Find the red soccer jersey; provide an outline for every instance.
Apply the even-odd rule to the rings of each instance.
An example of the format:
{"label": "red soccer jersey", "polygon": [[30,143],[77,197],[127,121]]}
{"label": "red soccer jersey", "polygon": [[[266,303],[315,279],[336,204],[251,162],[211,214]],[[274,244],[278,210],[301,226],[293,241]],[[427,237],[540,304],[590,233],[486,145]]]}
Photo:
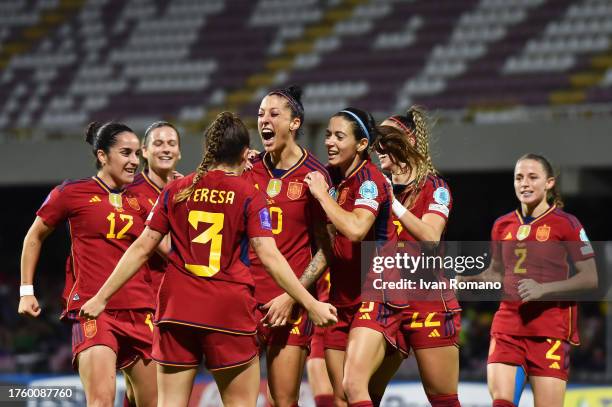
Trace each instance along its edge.
{"label": "red soccer jersey", "polygon": [[[122,255],[143,230],[146,216],[150,207],[144,199],[128,191],[113,191],[97,177],[73,181],[67,181],[53,189],[37,213],[47,226],[56,227],[66,219],[69,225],[72,242],[72,269],[74,276],[73,286],[68,291],[66,311],[77,310],[96,293],[114,269]],[[150,286],[149,271],[144,267],[111,298],[106,309],[131,309],[154,308],[154,296]]]}
{"label": "red soccer jersey", "polygon": [[[494,258],[501,260],[504,266],[504,288],[507,296],[519,298],[515,290],[520,279],[531,278],[539,282],[561,280],[569,277],[569,261],[574,262],[585,260],[594,256],[593,251],[582,226],[576,218],[553,205],[542,215],[528,222],[516,210],[497,219],[492,229],[493,253]],[[577,307],[575,302],[567,301],[545,301],[524,303],[506,300],[502,302],[493,320],[492,333],[500,333],[519,336],[537,336],[567,340],[575,344],[579,343],[579,336],[577,328]],[[571,244],[562,244],[558,242],[575,242]]]}
{"label": "red soccer jersey", "polygon": [[329,295],[331,286],[330,279],[330,273],[328,268],[326,271],[324,271],[317,281],[316,284],[316,288],[317,300],[325,302],[329,301]]}
{"label": "red soccer jersey", "polygon": [[[413,194],[417,194],[411,204],[410,212],[421,220],[425,214],[432,213],[440,216],[447,221],[453,204],[452,197],[448,184],[440,177],[433,175],[428,175],[420,189],[415,190],[414,185],[402,186],[394,186],[394,191],[398,200],[405,205]],[[423,292],[420,292],[415,296],[420,299],[427,299],[427,301],[410,301],[410,307],[407,311],[440,311],[459,310],[460,306],[453,291],[449,289],[447,290],[431,290],[431,295],[427,295]],[[397,217],[393,215],[394,223],[397,227],[399,241],[417,242],[417,241],[401,224]],[[448,281],[444,276],[440,275],[430,277],[439,281]],[[430,276],[424,276],[420,278],[427,278]]]}
{"label": "red soccer jersey", "polygon": [[[320,171],[326,178],[327,182],[331,185],[331,180],[325,167],[312,155],[307,151],[302,149],[303,154],[300,160],[291,168],[285,171],[275,170],[270,163],[268,154],[261,154],[254,160],[252,170],[244,172],[243,177],[267,195],[266,196],[272,220],[274,238],[279,249],[299,279],[312,258],[315,245],[314,234],[314,224],[325,224],[325,214],[317,200],[313,197],[304,181],[305,176],[312,171]],[[259,303],[265,303],[284,292],[265,270],[260,260],[250,251],[251,269],[255,283],[255,297]]]}
{"label": "red soccer jersey", "polygon": [[257,323],[252,319],[232,318],[235,306],[248,307],[242,298],[245,294],[251,298],[253,308],[248,310],[242,309],[235,311],[239,315],[253,315],[255,303],[250,295],[254,284],[249,268],[248,254],[249,238],[258,237],[272,237],[270,217],[263,194],[256,190],[253,185],[244,179],[215,169],[207,173],[197,184],[188,200],[176,203],[174,198],[177,193],[192,184],[194,174],[169,183],[163,191],[147,222],[150,228],[164,234],[171,233],[172,246],[165,277],[160,288],[157,318],[159,322],[181,323],[204,328],[226,330],[243,333],[252,333]]}
{"label": "red soccer jersey", "polygon": [[[440,177],[429,175],[419,190],[415,192],[414,185],[409,185],[402,188],[399,186],[394,186],[394,190],[396,197],[402,204],[406,204],[412,194],[416,192],[418,194],[412,203],[411,207],[409,208],[410,212],[420,219],[426,214],[433,213],[442,217],[447,221],[452,207],[452,198],[448,184]],[[398,229],[398,236],[400,241],[416,241],[416,239],[406,231],[394,215],[394,223]]]}
{"label": "red soccer jersey", "polygon": [[[389,242],[393,245],[397,240],[397,235],[391,212],[392,198],[391,187],[384,176],[369,159],[363,161],[353,172],[343,179],[333,167],[330,171],[334,184],[329,193],[336,196],[337,203],[345,210],[351,212],[358,208],[370,211],[377,218],[363,241]],[[330,292],[330,302],[338,306],[348,306],[357,304],[361,302],[362,277],[360,272],[361,268],[361,242],[352,242],[338,231],[334,240],[333,250],[334,254],[330,266],[331,287]]]}
{"label": "red soccer jersey", "polygon": [[[128,190],[142,196],[147,200],[151,207],[154,205],[162,189],[151,180],[148,175],[148,170],[146,170],[136,175],[133,183],[128,186]],[[158,292],[166,265],[166,262],[162,256],[155,252],[150,258],[148,262],[148,267],[151,272],[152,287],[155,294]]]}
{"label": "red soccer jersey", "polygon": [[151,180],[148,175],[148,170],[145,170],[135,176],[133,183],[128,186],[128,190],[132,191],[137,194],[141,195],[146,198],[152,208],[160,194],[162,189]]}

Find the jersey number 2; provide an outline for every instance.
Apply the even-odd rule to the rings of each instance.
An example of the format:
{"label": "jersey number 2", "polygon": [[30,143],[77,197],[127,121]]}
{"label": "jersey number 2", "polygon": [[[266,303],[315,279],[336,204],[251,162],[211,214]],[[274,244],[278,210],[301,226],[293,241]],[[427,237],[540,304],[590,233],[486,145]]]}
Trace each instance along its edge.
{"label": "jersey number 2", "polygon": [[224,220],[224,214],[193,210],[189,212],[188,219],[191,226],[197,231],[199,223],[206,223],[211,224],[204,232],[196,236],[192,241],[193,243],[204,244],[210,243],[210,250],[209,254],[208,265],[192,264],[185,264],[186,269],[196,275],[202,277],[210,277],[219,272],[221,260],[222,238],[221,232],[223,228]]}

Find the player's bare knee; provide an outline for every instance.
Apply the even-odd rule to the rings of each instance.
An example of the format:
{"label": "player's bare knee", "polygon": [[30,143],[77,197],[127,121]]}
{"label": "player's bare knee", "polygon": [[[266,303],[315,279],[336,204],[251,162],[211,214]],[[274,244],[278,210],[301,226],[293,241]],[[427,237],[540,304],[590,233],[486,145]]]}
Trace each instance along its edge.
{"label": "player's bare knee", "polygon": [[114,394],[105,393],[101,392],[94,392],[96,393],[86,395],[87,403],[87,407],[113,407],[114,403]]}
{"label": "player's bare knee", "polygon": [[353,374],[349,372],[344,376],[342,384],[344,392],[349,400],[361,400],[361,393],[365,392],[367,393],[368,382],[367,378],[361,375],[357,374]]}

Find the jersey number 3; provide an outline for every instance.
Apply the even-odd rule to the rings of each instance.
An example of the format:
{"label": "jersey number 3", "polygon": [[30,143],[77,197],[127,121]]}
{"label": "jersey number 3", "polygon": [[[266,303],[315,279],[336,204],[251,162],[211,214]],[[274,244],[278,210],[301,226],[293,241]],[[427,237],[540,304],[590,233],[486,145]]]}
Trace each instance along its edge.
{"label": "jersey number 3", "polygon": [[222,240],[222,236],[221,232],[223,228],[224,220],[224,214],[193,210],[189,212],[188,219],[191,226],[197,231],[199,223],[206,223],[211,225],[206,230],[195,237],[191,242],[199,244],[206,244],[210,242],[210,249],[208,261],[208,265],[192,264],[185,264],[186,269],[196,275],[202,277],[210,277],[219,272],[221,260]]}

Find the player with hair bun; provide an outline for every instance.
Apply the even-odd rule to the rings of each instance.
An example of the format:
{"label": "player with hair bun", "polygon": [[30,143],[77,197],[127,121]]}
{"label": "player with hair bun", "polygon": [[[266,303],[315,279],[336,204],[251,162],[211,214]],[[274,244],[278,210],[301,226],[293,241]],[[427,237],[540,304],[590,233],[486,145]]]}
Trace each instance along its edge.
{"label": "player with hair bun", "polygon": [[[317,267],[320,258],[331,257],[331,244],[326,227],[325,215],[320,205],[309,191],[303,179],[310,171],[320,171],[329,180],[325,167],[312,154],[297,143],[304,121],[304,111],[301,101],[301,90],[297,85],[270,91],[261,101],[258,113],[258,129],[265,150],[252,159],[252,169],[244,173],[245,179],[265,194],[271,215],[273,236],[280,251],[287,260],[304,286],[308,287],[316,281],[321,270]],[[251,269],[255,282],[255,297],[258,303],[257,319],[267,318],[258,326],[258,336],[262,347],[266,352],[269,393],[275,407],[289,407],[297,404],[302,375],[314,328],[303,309],[282,291],[266,271],[263,262],[251,251]],[[322,248],[313,261],[313,248],[317,246]]]}
{"label": "player with hair bun", "polygon": [[[448,184],[440,177],[432,162],[429,152],[429,131],[424,110],[413,106],[405,115],[392,116],[381,123],[381,135],[374,146],[379,156],[382,169],[391,173],[393,188],[396,199],[393,204],[394,222],[398,227],[399,241],[439,243],[443,236],[452,206],[452,200]],[[460,306],[451,290],[435,290],[431,292],[417,294],[404,311],[398,337],[399,354],[389,355],[370,384],[370,390],[378,405],[382,398],[386,385],[401,364],[400,354],[407,358],[412,348],[416,358],[424,390],[433,407],[454,407],[460,405],[457,394],[459,375],[458,337],[460,328]],[[420,278],[444,279],[442,275],[428,275]]]}
{"label": "player with hair bun", "polygon": [[139,163],[140,148],[138,139],[130,128],[121,123],[109,122],[104,124],[92,123],[87,128],[86,141],[92,145],[98,171],[94,177],[73,181],[66,181],[52,191],[37,212],[37,216],[25,237],[21,263],[21,296],[19,307],[19,314],[37,317],[41,311],[33,291],[33,280],[43,241],[58,226],[67,220],[72,240],[71,261],[67,263],[66,300],[63,319],[72,324],[73,365],[79,373],[85,392],[87,403],[91,405],[112,405],[115,395],[116,369],[122,369],[133,385],[135,400],[139,406],[153,406],[157,404],[157,391],[154,366],[151,362],[151,351],[153,324],[154,295],[149,283],[149,272],[144,266],[134,269],[136,276],[120,290],[118,295],[107,303],[107,309],[96,321],[79,316],[78,311],[82,304],[93,296],[110,274],[124,252],[143,230],[146,217],[151,207],[146,200],[125,188],[133,182]]}
{"label": "player with hair bun", "polygon": [[396,332],[399,324],[400,310],[386,303],[362,300],[361,251],[361,241],[375,241],[379,244],[396,241],[396,234],[391,215],[392,191],[384,176],[369,159],[369,149],[378,135],[374,120],[369,113],[355,108],[346,108],[331,117],[326,131],[325,142],[328,151],[329,165],[333,183],[330,187],[321,173],[312,171],[305,179],[311,192],[319,201],[336,232],[333,248],[334,254],[329,265],[331,279],[330,302],[338,308],[338,323],[326,329],[324,336],[325,358],[334,392],[335,405],[372,406],[368,390],[369,380],[382,361],[387,351],[395,347]]}
{"label": "player with hair bun", "polygon": [[[535,154],[526,154],[517,160],[514,171],[514,189],[520,208],[497,219],[490,234],[493,245],[492,262],[481,278],[494,279],[503,282],[507,296],[493,318],[487,370],[487,379],[494,407],[512,407],[518,405],[523,387],[528,379],[532,387],[535,407],[562,407],[569,371],[569,352],[571,345],[579,345],[577,325],[577,305],[575,301],[556,300],[573,293],[596,288],[598,280],[593,250],[581,223],[574,217],[560,209],[563,205],[552,166],[545,157]],[[569,261],[573,264],[576,274],[569,278]]]}
{"label": "player with hair bun", "polygon": [[158,363],[159,405],[187,406],[198,367],[203,360],[216,381],[224,406],[255,405],[259,390],[259,365],[256,338],[255,299],[253,295],[254,281],[248,265],[248,246],[249,242],[267,270],[281,287],[289,292],[309,312],[309,318],[314,324],[324,326],[336,321],[334,308],[330,305],[316,301],[298,281],[286,260],[277,249],[272,234],[271,220],[263,194],[241,176],[245,166],[249,149],[249,134],[241,120],[229,112],[222,112],[206,131],[205,148],[201,162],[195,173],[169,183],[162,192],[147,221],[147,226],[141,235],[124,254],[111,275],[95,296],[81,308],[81,315],[95,318],[103,311],[105,306],[148,258],[165,235],[170,233],[173,249],[168,256],[168,266],[159,291],[153,349],[153,357]]}

